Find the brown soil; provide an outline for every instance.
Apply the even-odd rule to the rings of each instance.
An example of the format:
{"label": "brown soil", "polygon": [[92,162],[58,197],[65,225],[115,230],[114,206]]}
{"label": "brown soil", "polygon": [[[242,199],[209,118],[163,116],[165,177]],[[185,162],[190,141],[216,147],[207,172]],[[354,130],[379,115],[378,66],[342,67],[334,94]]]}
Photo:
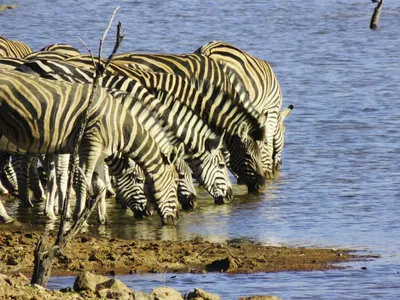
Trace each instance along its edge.
{"label": "brown soil", "polygon": [[[360,260],[372,259],[372,256],[363,256],[352,254],[350,250],[316,249],[263,246],[255,243],[238,243],[220,244],[207,242],[199,238],[191,241],[176,242],[168,241],[133,240],[124,240],[112,238],[96,238],[86,235],[78,235],[67,247],[63,254],[52,267],[52,276],[75,275],[84,270],[103,275],[120,275],[136,273],[158,273],[163,272],[180,273],[191,272],[196,273],[211,272],[246,273],[259,272],[304,271],[322,270],[344,268],[334,264]],[[33,251],[41,233],[30,230],[26,225],[12,223],[12,224],[0,225],[0,273],[11,275],[19,272],[30,276],[33,269]],[[49,243],[55,240],[51,234],[47,239]]]}

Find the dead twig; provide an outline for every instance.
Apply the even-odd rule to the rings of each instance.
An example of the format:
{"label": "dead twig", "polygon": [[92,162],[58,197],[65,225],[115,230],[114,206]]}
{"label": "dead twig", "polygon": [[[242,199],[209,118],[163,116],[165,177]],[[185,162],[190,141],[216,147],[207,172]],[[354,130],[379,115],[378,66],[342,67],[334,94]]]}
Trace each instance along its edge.
{"label": "dead twig", "polygon": [[380,0],[377,5],[372,16],[370,23],[370,29],[375,30],[379,29],[377,28],[378,24],[381,11],[381,10],[384,0]]}
{"label": "dead twig", "polygon": [[[105,191],[106,185],[101,189],[95,199],[88,202],[85,208],[77,220],[72,226],[68,232],[64,234],[67,216],[67,211],[70,195],[72,191],[73,180],[76,169],[76,159],[78,155],[79,148],[89,117],[90,108],[94,100],[94,97],[99,79],[105,71],[111,60],[118,49],[123,37],[121,34],[121,22],[118,23],[117,41],[111,54],[104,68],[101,68],[100,59],[97,68],[95,68],[95,73],[96,75],[92,83],[92,87],[85,113],[85,118],[81,124],[79,132],[76,139],[72,162],[69,166],[69,175],[67,193],[63,206],[63,212],[61,218],[57,237],[55,243],[48,250],[44,250],[44,241],[46,237],[46,234],[42,235],[36,247],[34,254],[35,258],[34,271],[32,277],[31,284],[35,283],[45,287],[47,285],[50,274],[52,264],[68,243],[80,230],[86,221]],[[114,11],[113,15],[100,43],[99,53],[101,54],[102,47],[114,17],[119,7],[117,7]],[[90,54],[90,49],[86,46]],[[93,62],[95,61],[91,53]]]}

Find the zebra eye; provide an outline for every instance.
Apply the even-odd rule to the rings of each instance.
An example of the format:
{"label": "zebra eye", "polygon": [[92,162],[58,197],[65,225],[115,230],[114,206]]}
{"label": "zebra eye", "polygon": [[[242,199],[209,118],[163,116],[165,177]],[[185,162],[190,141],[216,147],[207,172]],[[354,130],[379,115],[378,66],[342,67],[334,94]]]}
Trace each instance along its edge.
{"label": "zebra eye", "polygon": [[218,165],[220,169],[221,167],[221,169],[225,168],[226,164],[225,166],[225,163],[220,162]]}
{"label": "zebra eye", "polygon": [[185,178],[185,174],[180,173],[179,175],[179,179],[184,179]]}
{"label": "zebra eye", "polygon": [[136,178],[137,183],[142,184],[143,184],[145,180],[142,178]]}

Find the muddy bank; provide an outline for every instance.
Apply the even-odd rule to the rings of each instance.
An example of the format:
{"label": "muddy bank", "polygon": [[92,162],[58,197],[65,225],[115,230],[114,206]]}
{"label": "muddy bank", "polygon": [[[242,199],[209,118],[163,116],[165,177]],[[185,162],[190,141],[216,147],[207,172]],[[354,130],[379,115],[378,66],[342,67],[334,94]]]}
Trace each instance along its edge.
{"label": "muddy bank", "polygon": [[[88,271],[104,275],[120,275],[138,273],[188,273],[221,272],[238,273],[323,270],[344,268],[335,264],[348,262],[356,260],[367,260],[373,257],[356,255],[349,250],[297,248],[263,246],[255,243],[238,243],[220,244],[207,242],[199,238],[190,241],[174,242],[170,241],[126,240],[112,238],[95,237],[82,234],[76,237],[67,247],[60,259],[53,265],[52,276],[75,275],[82,271]],[[0,273],[7,274],[23,273],[30,277],[33,269],[33,251],[41,233],[32,230],[26,225],[12,223],[0,226]],[[52,242],[55,235],[49,234],[47,241]]]}

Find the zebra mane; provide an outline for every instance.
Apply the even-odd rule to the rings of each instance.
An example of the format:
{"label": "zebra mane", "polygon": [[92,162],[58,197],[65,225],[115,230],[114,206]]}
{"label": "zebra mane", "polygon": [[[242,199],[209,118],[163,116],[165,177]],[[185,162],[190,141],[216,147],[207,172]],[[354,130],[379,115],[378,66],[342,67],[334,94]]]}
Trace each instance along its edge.
{"label": "zebra mane", "polygon": [[244,114],[245,118],[245,122],[247,122],[249,126],[249,132],[250,136],[256,140],[262,139],[265,131],[264,128],[266,124],[266,115],[261,114],[254,108],[249,99],[240,99],[240,96],[227,79],[226,82],[230,88],[229,90],[225,89],[227,87],[214,86],[210,81],[191,78],[190,82],[196,89],[202,93],[211,89],[213,89],[213,92],[219,96],[216,97],[221,97],[228,96],[227,91],[229,94],[229,98],[236,103],[240,111]]}

